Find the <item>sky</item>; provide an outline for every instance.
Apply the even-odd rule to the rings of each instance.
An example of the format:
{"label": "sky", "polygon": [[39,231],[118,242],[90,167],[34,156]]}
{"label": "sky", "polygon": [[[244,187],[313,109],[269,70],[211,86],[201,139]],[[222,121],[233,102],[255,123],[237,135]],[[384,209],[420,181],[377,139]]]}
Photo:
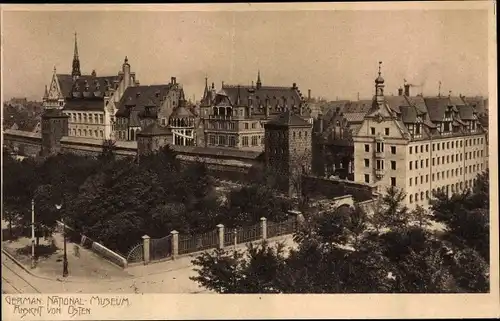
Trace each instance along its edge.
{"label": "sky", "polygon": [[312,96],[339,99],[368,98],[374,94],[374,80],[377,76],[378,62],[382,61],[382,74],[385,79],[386,94],[396,94],[404,79],[417,86],[411,91],[428,95],[437,95],[440,80],[442,94],[488,95],[488,14],[486,10],[328,11],[315,11],[221,11],[217,12],[189,11],[184,12],[160,11],[151,12],[97,11],[4,11],[2,20],[3,46],[3,98],[26,97],[32,100],[41,100],[45,85],[49,85],[55,65],[58,73],[71,73],[74,43],[74,32],[78,33],[79,53],[82,73],[90,74],[94,69],[98,75],[117,75],[126,56],[141,85],[168,83],[173,75],[182,84],[187,98],[199,100],[204,91],[205,76],[219,88],[222,83],[248,85],[255,81],[259,69],[263,85],[290,86],[295,82],[305,96],[310,88]]}

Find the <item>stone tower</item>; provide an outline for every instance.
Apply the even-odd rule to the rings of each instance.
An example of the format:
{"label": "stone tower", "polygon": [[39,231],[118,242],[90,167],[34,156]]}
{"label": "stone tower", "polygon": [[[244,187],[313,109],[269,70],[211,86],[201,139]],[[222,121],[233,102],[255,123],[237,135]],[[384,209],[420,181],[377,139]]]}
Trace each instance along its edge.
{"label": "stone tower", "polygon": [[56,154],[60,152],[61,148],[60,140],[64,136],[68,136],[68,120],[69,116],[63,114],[62,110],[58,109],[46,109],[42,115],[42,124],[41,128],[42,134],[42,145],[41,156],[48,156]]}
{"label": "stone tower", "polygon": [[310,172],[312,159],[312,125],[304,119],[288,110],[265,123],[265,162],[267,172],[276,174],[276,181],[280,189],[290,196],[298,195],[301,191],[302,179],[302,175]]}

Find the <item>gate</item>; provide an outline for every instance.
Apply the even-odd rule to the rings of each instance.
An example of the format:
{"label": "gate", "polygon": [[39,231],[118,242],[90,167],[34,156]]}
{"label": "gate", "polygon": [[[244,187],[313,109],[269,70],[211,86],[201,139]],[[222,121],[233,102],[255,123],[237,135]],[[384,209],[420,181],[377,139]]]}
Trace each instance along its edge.
{"label": "gate", "polygon": [[128,263],[134,263],[143,262],[144,260],[144,254],[143,243],[141,242],[132,248],[129,252],[126,259]]}
{"label": "gate", "polygon": [[150,259],[151,261],[160,260],[164,259],[169,258],[172,256],[172,235],[168,235],[164,237],[159,239],[151,239],[150,242]]}

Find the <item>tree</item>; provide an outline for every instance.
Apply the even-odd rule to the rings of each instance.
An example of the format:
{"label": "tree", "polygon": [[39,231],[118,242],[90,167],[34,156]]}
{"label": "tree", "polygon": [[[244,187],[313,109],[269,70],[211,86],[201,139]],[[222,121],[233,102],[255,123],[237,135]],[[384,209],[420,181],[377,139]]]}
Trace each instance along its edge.
{"label": "tree", "polygon": [[280,197],[278,193],[265,185],[255,184],[246,186],[231,191],[228,196],[228,200],[227,209],[223,218],[222,223],[228,226],[235,227],[239,227],[252,224],[259,222],[261,217],[266,217],[269,221],[279,222],[285,220],[287,216],[286,212],[291,209],[291,205],[290,201],[284,198]]}
{"label": "tree", "polygon": [[116,141],[109,139],[108,139],[103,140],[101,155],[100,153],[99,158],[100,159],[105,162],[109,161],[114,160],[116,155]]}

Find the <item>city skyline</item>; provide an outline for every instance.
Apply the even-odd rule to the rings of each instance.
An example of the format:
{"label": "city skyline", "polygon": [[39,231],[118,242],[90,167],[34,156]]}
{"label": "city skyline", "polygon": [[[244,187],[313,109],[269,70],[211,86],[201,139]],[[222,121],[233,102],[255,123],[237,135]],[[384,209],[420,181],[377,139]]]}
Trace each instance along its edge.
{"label": "city skyline", "polygon": [[[296,82],[305,96],[310,88],[314,97],[324,97],[330,100],[364,98],[371,98],[379,61],[383,61],[382,72],[386,81],[386,95],[396,94],[404,79],[418,87],[412,89],[414,94],[436,95],[441,81],[441,94],[488,95],[488,54],[487,10],[446,10],[412,11],[313,11],[237,12],[233,11],[209,12],[75,12],[3,11],[4,40],[3,60],[4,72],[4,99],[20,96],[39,101],[43,95],[44,86],[49,84],[54,65],[59,73],[70,74],[74,43],[74,32],[78,33],[79,52],[82,72],[89,75],[94,68],[98,75],[114,75],[119,71],[126,55],[142,85],[167,83],[172,75],[184,86],[187,98],[199,100],[204,88],[205,76],[219,88],[221,83],[251,85],[260,69],[263,84],[286,86]],[[32,50],[22,50],[28,43]]]}

